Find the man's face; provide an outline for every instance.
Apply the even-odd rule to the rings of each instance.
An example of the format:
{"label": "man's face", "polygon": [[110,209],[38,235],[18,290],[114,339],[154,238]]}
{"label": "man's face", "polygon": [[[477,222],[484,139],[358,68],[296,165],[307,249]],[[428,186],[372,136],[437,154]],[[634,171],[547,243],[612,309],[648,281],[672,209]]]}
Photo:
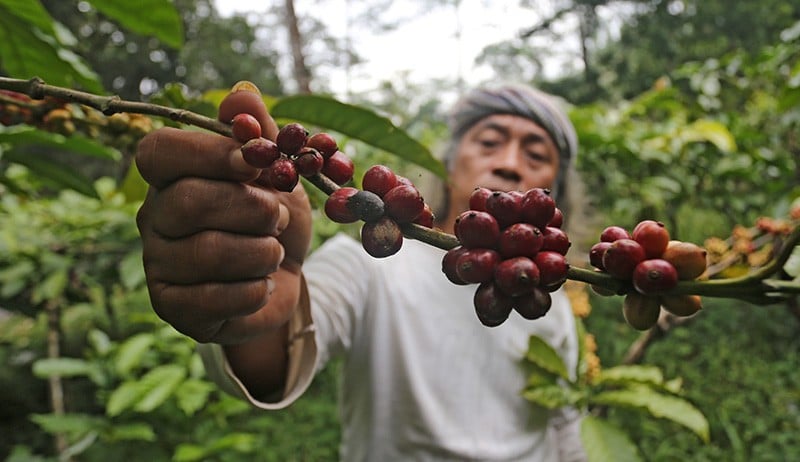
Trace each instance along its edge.
{"label": "man's face", "polygon": [[549,134],[540,126],[528,119],[512,115],[491,115],[481,120],[468,130],[461,139],[451,173],[451,206],[463,211],[468,208],[469,197],[476,187],[485,187],[490,189],[507,191],[516,190],[524,192],[532,188],[549,188],[553,186],[559,167],[558,149]]}

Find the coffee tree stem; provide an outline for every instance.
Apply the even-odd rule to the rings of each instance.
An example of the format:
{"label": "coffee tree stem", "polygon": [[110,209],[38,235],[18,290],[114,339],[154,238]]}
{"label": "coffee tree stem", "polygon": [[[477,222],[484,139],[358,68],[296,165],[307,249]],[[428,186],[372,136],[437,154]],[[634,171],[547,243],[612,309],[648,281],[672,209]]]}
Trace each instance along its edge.
{"label": "coffee tree stem", "polygon": [[[0,89],[8,90],[27,95],[34,99],[42,99],[47,96],[85,105],[96,109],[107,115],[124,112],[144,114],[159,117],[205,129],[228,137],[232,136],[230,124],[189,111],[148,103],[122,100],[118,95],[103,96],[47,84],[37,77],[26,80],[0,77]],[[780,300],[791,294],[800,294],[800,283],[769,278],[781,269],[800,240],[800,227],[796,227],[785,239],[779,253],[765,266],[747,275],[735,278],[707,280],[681,281],[676,287],[665,294],[693,294],[713,297],[734,298],[766,303]],[[632,290],[629,282],[616,279],[607,274],[572,266],[568,272],[568,279],[602,287],[621,295]],[[404,235],[444,250],[448,250],[459,245],[458,239],[453,235],[414,224],[406,224],[401,227]],[[321,173],[306,178],[312,185],[329,195],[340,187],[333,181]]]}

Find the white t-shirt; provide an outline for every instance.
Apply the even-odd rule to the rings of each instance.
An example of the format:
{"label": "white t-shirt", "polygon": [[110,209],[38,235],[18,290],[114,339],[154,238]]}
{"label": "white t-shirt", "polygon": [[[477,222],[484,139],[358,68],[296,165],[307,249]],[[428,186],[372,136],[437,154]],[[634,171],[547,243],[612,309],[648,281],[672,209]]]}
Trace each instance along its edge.
{"label": "white t-shirt", "polygon": [[573,315],[568,300],[561,291],[553,293],[553,306],[546,316],[531,322],[513,312],[507,321],[494,329],[483,326],[478,320],[471,301],[477,285],[459,286],[448,281],[440,269],[443,250],[406,238],[400,253],[383,259],[371,258],[354,239],[341,235],[330,239],[307,260],[304,269],[311,299],[311,316],[316,327],[317,371],[334,355],[344,355],[340,405],[343,430],[342,460],[347,461],[467,461],[558,461],[554,432],[548,425],[548,410],[536,408],[520,396],[527,378],[521,364],[532,333],[541,337],[559,352],[573,371],[578,353]]}

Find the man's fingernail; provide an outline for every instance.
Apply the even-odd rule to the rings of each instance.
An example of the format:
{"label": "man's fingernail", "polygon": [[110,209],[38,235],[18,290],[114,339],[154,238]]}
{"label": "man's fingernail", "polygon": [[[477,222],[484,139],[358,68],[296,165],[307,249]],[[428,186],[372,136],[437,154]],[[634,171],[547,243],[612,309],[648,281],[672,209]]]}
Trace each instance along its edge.
{"label": "man's fingernail", "polygon": [[260,95],[260,91],[256,85],[249,81],[243,80],[238,82],[231,88],[231,92],[247,91],[253,93]]}
{"label": "man's fingernail", "polygon": [[267,288],[268,294],[270,294],[274,291],[275,287],[275,282],[271,277],[267,277]]}

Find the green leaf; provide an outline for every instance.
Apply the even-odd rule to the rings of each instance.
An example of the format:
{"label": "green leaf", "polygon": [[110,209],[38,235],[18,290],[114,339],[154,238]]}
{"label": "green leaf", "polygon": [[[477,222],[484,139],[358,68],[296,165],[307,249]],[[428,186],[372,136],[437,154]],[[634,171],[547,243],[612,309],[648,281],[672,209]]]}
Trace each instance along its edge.
{"label": "green leaf", "polygon": [[68,284],[68,272],[65,268],[64,269],[56,270],[47,275],[41,282],[34,287],[31,299],[33,303],[37,304],[45,301],[59,299],[64,292]]}
{"label": "green leaf", "polygon": [[91,4],[101,13],[118,23],[123,28],[143,35],[155,37],[168,46],[179,49],[183,44],[183,24],[179,13],[170,0],[139,0],[135,1],[123,0],[91,0]]}
{"label": "green leaf", "polygon": [[545,385],[526,389],[522,395],[526,400],[539,405],[548,409],[554,409],[575,404],[584,395],[569,388],[559,385]]}
{"label": "green leaf", "polygon": [[526,358],[527,360],[543,369],[556,374],[564,379],[569,380],[566,366],[563,360],[551,346],[538,336],[531,336],[529,340],[529,346]]}
{"label": "green leaf", "polygon": [[120,280],[124,287],[129,290],[135,289],[144,283],[145,279],[141,250],[137,249],[128,253],[120,262],[119,265]]}
{"label": "green leaf", "polygon": [[176,365],[163,365],[152,370],[142,378],[142,383],[146,384],[146,390],[136,404],[134,409],[140,412],[149,412],[161,405],[172,395],[186,376],[186,371],[183,367]]}
{"label": "green leaf", "polygon": [[183,410],[186,415],[192,415],[206,404],[209,395],[216,388],[211,384],[201,380],[193,379],[189,379],[184,381],[176,391],[176,395],[179,407]]}
{"label": "green leaf", "polygon": [[131,162],[131,163],[119,189],[124,195],[128,203],[144,201],[148,190],[148,185],[141,175],[137,167],[135,162]]}
{"label": "green leaf", "polygon": [[657,392],[651,388],[644,386],[633,386],[626,389],[601,392],[589,398],[595,404],[610,406],[616,406],[634,409],[645,410],[655,417],[667,419],[684,426],[694,432],[706,443],[709,439],[709,424],[704,415],[688,401],[680,397],[665,395]]}
{"label": "green leaf", "polygon": [[648,383],[656,385],[660,385],[664,383],[664,379],[663,374],[660,368],[654,366],[644,365],[622,365],[603,369],[598,379],[599,383],[623,384],[633,382],[644,383]]}
{"label": "green leaf", "polygon": [[122,384],[113,391],[106,402],[106,414],[111,417],[117,416],[132,406],[135,401],[142,395],[142,387],[138,382],[130,381]]}
{"label": "green leaf", "polygon": [[722,152],[732,152],[737,149],[735,139],[726,126],[716,121],[702,119],[696,121],[682,130],[681,137],[686,141],[706,141],[712,143]]}
{"label": "green leaf", "polygon": [[72,358],[42,358],[33,363],[33,371],[34,375],[40,378],[47,378],[51,376],[71,377],[80,376],[86,376],[92,373],[95,366],[93,364],[82,359]]}
{"label": "green leaf", "polygon": [[26,166],[29,170],[37,175],[43,182],[48,183],[58,189],[65,188],[70,189],[92,198],[99,198],[92,181],[65,164],[56,161],[38,158],[39,157],[9,152],[5,152],[3,158],[8,161]]}
{"label": "green leaf", "polygon": [[149,441],[151,442],[156,440],[156,435],[154,430],[151,425],[144,423],[137,423],[121,424],[117,423],[109,428],[106,437],[112,441],[119,441],[123,440],[132,441]]}
{"label": "green leaf", "polygon": [[[35,146],[41,150],[65,152],[118,162],[121,158],[120,152],[97,141],[77,134],[69,137],[45,131],[26,125],[17,125],[10,127],[0,126],[0,143],[9,143],[13,151],[25,147]],[[32,155],[30,151],[25,151],[26,155]]]}
{"label": "green leaf", "polygon": [[447,173],[443,164],[431,154],[429,150],[393,124],[390,120],[364,108],[343,103],[331,98],[317,95],[297,95],[280,99],[271,109],[272,116],[292,119],[330,129],[394,154],[403,159],[416,164],[434,173],[444,179]]}
{"label": "green leaf", "polygon": [[105,421],[97,417],[84,414],[66,414],[62,415],[46,414],[32,414],[31,420],[41,427],[45,431],[52,434],[59,434],[82,435],[105,425]]}
{"label": "green leaf", "polygon": [[[52,20],[38,1],[16,0],[0,0],[0,63],[8,75],[21,78],[46,77],[50,84],[69,87],[79,84],[88,91],[99,92],[103,90],[98,78],[89,68],[76,55],[60,45],[56,39]],[[76,62],[81,65],[76,67]]]}
{"label": "green leaf", "polygon": [[119,374],[126,377],[134,368],[140,364],[142,359],[156,340],[152,333],[142,333],[133,336],[125,340],[120,346],[114,358],[115,371]]}
{"label": "green leaf", "polygon": [[790,256],[785,263],[783,268],[786,273],[793,278],[797,278],[800,274],[800,246],[795,246]]}
{"label": "green leaf", "polygon": [[624,432],[612,424],[592,416],[585,416],[581,423],[580,434],[588,462],[640,462],[642,459],[636,446]]}
{"label": "green leaf", "polygon": [[29,278],[35,275],[36,269],[35,265],[30,260],[22,260],[0,270],[0,285],[3,285],[0,289],[0,297],[5,298],[10,298],[16,295],[20,292],[27,286]]}

